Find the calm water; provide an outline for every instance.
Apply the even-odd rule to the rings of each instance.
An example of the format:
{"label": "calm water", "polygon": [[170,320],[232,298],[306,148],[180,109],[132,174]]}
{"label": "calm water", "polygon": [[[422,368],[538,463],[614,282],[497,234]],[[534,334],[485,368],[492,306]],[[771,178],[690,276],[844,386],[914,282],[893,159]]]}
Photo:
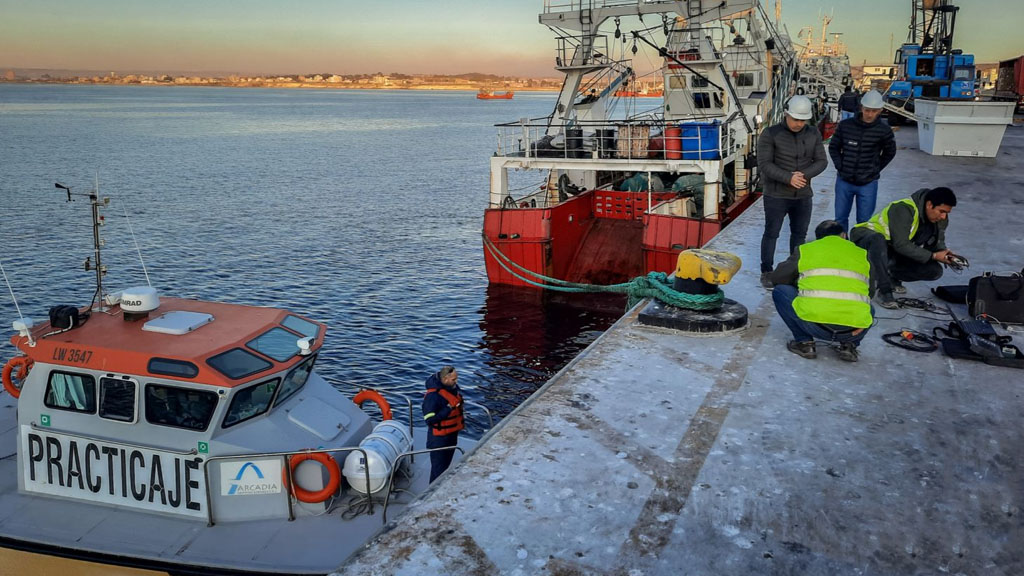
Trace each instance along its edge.
{"label": "calm water", "polygon": [[[152,282],[163,294],[288,308],[329,324],[318,371],[342,389],[349,384],[419,393],[424,378],[444,362],[456,364],[470,399],[506,415],[622,314],[624,300],[540,295],[534,291],[487,288],[480,237],[483,210],[487,203],[488,161],[495,143],[494,123],[548,115],[555,95],[518,93],[513,101],[476,101],[472,92],[327,91],[173,87],[0,85],[0,256],[26,316],[43,319],[52,304],[87,304],[94,289],[94,275],[81,269],[92,250],[87,200],[68,204],[53,182],[68,184],[77,192],[89,192],[97,173],[102,194],[113,197],[105,230],[106,287],[111,291],[146,282],[123,214],[127,210]],[[16,353],[7,340],[16,311],[4,286],[0,307],[4,338],[0,356],[4,361]]]}

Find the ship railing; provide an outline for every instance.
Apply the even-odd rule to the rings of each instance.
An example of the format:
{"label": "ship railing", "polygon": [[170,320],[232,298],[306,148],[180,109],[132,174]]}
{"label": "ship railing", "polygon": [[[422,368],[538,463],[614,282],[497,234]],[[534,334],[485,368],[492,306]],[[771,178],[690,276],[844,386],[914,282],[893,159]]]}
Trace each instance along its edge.
{"label": "ship railing", "polygon": [[569,68],[596,68],[612,66],[616,62],[609,58],[608,39],[606,35],[565,35],[556,37],[556,67],[563,70]]}
{"label": "ship railing", "polygon": [[[211,456],[203,460],[203,469],[208,526],[214,526],[215,522],[213,510],[209,466],[214,462],[243,460],[248,461],[269,458],[281,458],[287,481],[287,486],[281,491],[286,503],[288,521],[295,520],[294,505],[292,498],[292,487],[295,486],[293,474],[290,463],[292,457],[304,454],[326,454],[343,453],[360,452],[365,462],[368,457],[366,451],[358,446],[317,449],[310,449],[282,452],[266,452]],[[365,485],[368,489],[371,485],[369,467],[365,467]],[[366,498],[369,514],[373,514],[373,500],[368,493]]]}
{"label": "ship railing", "polygon": [[632,6],[637,4],[637,0],[545,0],[543,9],[544,13],[554,13],[592,9],[598,9],[607,7],[628,6]]}
{"label": "ship railing", "polygon": [[669,120],[650,114],[619,120],[595,121],[577,121],[555,126],[555,135],[549,134],[551,126],[547,118],[529,119],[525,118],[517,122],[498,125],[496,156],[529,158],[574,160],[581,159],[668,159],[709,160],[725,154],[732,147],[722,141],[735,117],[724,119],[719,116],[693,117],[683,120]]}

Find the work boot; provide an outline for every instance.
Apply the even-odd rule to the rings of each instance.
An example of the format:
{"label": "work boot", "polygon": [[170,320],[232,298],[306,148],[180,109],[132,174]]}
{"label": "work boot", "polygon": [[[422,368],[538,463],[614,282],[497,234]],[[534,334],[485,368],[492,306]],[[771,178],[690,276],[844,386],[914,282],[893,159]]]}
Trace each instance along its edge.
{"label": "work boot", "polygon": [[859,356],[857,346],[852,342],[844,342],[840,344],[838,351],[838,355],[841,360],[849,362],[857,362]]}
{"label": "work boot", "polygon": [[877,298],[881,307],[888,309],[898,309],[899,305],[893,296],[892,292],[879,292]]}
{"label": "work boot", "polygon": [[894,294],[898,294],[902,295],[907,293],[907,290],[903,284],[899,281],[894,280],[892,290]]}
{"label": "work boot", "polygon": [[775,286],[771,280],[771,271],[767,272],[762,272],[760,278],[760,282],[763,288],[770,290]]}
{"label": "work boot", "polygon": [[806,359],[816,359],[816,347],[814,341],[807,341],[799,342],[794,340],[790,340],[787,345],[788,350]]}

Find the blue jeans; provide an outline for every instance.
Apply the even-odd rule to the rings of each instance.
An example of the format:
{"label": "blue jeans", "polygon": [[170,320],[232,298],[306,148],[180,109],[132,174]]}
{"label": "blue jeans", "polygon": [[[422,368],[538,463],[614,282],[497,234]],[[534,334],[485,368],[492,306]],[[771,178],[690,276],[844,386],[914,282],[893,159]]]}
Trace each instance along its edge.
{"label": "blue jeans", "polygon": [[[772,297],[778,313],[789,328],[797,342],[804,342],[818,340],[841,343],[852,342],[856,347],[866,335],[869,329],[865,329],[856,335],[852,334],[852,330],[838,332],[826,325],[807,321],[798,317],[793,307],[793,300],[797,297],[798,291],[796,287],[786,284],[780,284],[773,288]],[[875,311],[872,306],[872,317]]]}
{"label": "blue jeans", "polygon": [[871,218],[875,211],[878,185],[878,179],[860,186],[852,184],[837,176],[835,187],[835,218],[843,227],[844,231],[849,231],[849,217],[855,198],[857,206],[856,215],[857,223],[865,222]]}

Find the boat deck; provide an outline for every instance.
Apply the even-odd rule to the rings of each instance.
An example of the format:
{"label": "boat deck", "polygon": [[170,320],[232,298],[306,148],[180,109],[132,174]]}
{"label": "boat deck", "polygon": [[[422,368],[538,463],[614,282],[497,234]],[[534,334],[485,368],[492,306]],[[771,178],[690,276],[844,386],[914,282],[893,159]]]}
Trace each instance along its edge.
{"label": "boat deck", "polygon": [[[878,322],[862,345],[860,363],[849,365],[821,346],[817,360],[805,360],[785,350],[790,335],[758,281],[758,256],[763,214],[759,203],[722,232],[710,245],[739,254],[746,265],[725,292],[750,310],[749,328],[727,336],[697,337],[637,325],[635,308],[489,434],[474,453],[439,482],[386,532],[343,566],[338,574],[586,574],[645,575],[710,574],[1024,574],[1024,372],[900,349],[884,343],[880,335],[908,327],[928,332],[950,318],[918,311],[878,309]],[[1024,263],[1020,217],[1024,204],[1024,128],[1009,127],[995,159],[937,158],[919,151],[914,127],[897,131],[898,155],[882,176],[878,206],[923,187],[950,186],[957,194],[947,244],[970,259],[971,269],[961,277],[948,271],[940,282],[909,284],[909,297],[928,298],[930,285],[961,284],[980,272],[1019,270]],[[833,169],[813,180],[817,193],[812,224],[832,216]],[[1016,330],[1015,345],[1024,346],[1024,332]],[[785,230],[779,242],[779,259],[787,244]]]}

